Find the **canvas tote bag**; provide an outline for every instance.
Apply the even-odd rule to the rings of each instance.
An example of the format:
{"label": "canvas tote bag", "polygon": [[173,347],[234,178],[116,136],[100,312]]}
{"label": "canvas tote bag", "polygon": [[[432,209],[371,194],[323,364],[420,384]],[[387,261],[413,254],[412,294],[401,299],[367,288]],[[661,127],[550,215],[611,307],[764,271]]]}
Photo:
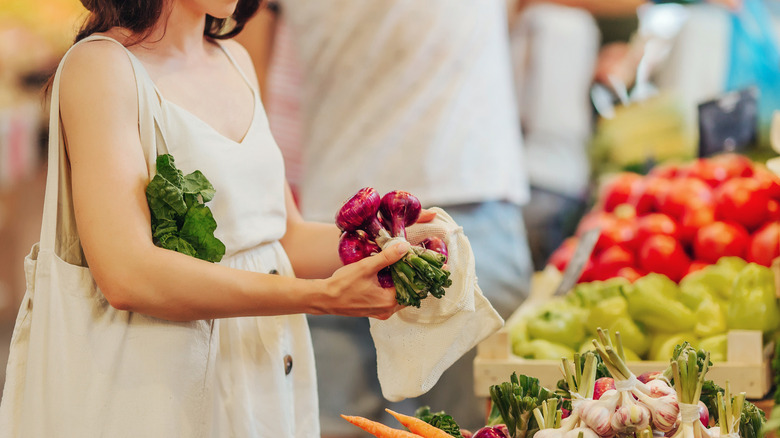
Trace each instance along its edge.
{"label": "canvas tote bag", "polygon": [[[6,381],[0,408],[0,437],[196,437],[211,435],[212,389],[216,334],[212,320],[181,323],[171,322],[112,308],[105,299],[84,262],[73,213],[69,167],[65,152],[59,114],[59,87],[61,63],[54,78],[51,107],[48,170],[42,227],[40,240],[25,259],[26,289],[12,335]],[[155,117],[160,105],[152,83],[137,59],[128,52],[133,65],[138,89],[140,134],[151,175],[162,136]],[[94,36],[77,43],[109,38]]]}

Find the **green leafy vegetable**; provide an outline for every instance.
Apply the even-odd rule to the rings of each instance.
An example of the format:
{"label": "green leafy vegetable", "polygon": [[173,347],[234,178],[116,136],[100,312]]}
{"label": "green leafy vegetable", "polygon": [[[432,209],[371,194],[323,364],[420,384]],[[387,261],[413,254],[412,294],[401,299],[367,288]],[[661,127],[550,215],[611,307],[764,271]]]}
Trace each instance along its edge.
{"label": "green leafy vegetable", "polygon": [[157,173],[146,187],[146,195],[151,214],[152,233],[155,245],[211,262],[219,262],[225,254],[225,245],[213,235],[217,226],[210,209],[204,204],[214,198],[215,190],[211,184],[200,171],[195,171],[185,176],[175,165],[173,156],[168,154],[158,156],[156,161]]}
{"label": "green leafy vegetable", "polygon": [[513,373],[509,381],[490,387],[490,395],[492,403],[491,410],[488,420],[488,425],[505,424],[512,438],[522,438],[531,437],[540,427],[533,415],[534,409],[541,406],[545,400],[552,399],[558,400],[559,396],[553,392],[541,386],[538,379],[524,375]]}
{"label": "green leafy vegetable", "polygon": [[440,429],[456,438],[462,438],[459,426],[451,416],[442,411],[435,413],[431,412],[430,406],[422,406],[415,411],[414,416],[439,429]]}
{"label": "green leafy vegetable", "polygon": [[742,438],[756,438],[763,437],[762,429],[766,421],[765,415],[763,411],[753,404],[745,400],[743,405],[742,412],[739,424],[739,436]]}
{"label": "green leafy vegetable", "polygon": [[718,394],[724,395],[725,390],[710,380],[705,380],[702,385],[700,399],[707,407],[711,419],[716,423],[719,421],[719,413],[717,400]]}

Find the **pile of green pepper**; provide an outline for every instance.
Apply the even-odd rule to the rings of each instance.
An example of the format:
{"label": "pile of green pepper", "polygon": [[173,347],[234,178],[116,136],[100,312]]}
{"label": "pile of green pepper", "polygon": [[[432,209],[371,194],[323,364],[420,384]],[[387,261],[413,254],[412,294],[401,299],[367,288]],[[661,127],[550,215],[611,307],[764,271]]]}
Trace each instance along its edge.
{"label": "pile of green pepper", "polygon": [[778,329],[780,322],[773,272],[768,268],[733,257],[723,257],[716,263],[688,275],[678,284],[661,274],[651,273],[631,283],[622,278],[579,284],[565,296],[555,298],[539,308],[533,315],[522,319],[509,327],[515,355],[527,358],[555,360],[592,349],[591,341],[598,327],[609,329],[610,333],[620,332],[628,360],[668,360],[676,346],[686,341],[698,348],[710,351],[713,362],[726,361],[727,333],[731,329],[760,330],[768,337]]}

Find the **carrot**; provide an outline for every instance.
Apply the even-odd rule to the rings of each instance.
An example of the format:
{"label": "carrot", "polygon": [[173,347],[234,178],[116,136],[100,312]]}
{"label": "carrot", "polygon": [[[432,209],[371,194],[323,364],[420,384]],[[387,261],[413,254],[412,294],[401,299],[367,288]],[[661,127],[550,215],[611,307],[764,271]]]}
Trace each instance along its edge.
{"label": "carrot", "polygon": [[398,413],[386,408],[385,410],[392,415],[404,426],[414,433],[426,438],[452,438],[452,436],[444,431],[418,418]]}
{"label": "carrot", "polygon": [[403,430],[392,428],[381,423],[357,416],[351,416],[341,415],[342,418],[366,431],[367,432],[379,438],[420,438],[419,435]]}

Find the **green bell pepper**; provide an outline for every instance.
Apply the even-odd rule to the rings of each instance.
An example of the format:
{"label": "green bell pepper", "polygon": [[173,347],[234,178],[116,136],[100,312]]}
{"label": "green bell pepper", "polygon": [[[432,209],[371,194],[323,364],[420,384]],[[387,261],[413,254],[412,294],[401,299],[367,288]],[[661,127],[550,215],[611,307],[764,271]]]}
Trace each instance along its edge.
{"label": "green bell pepper", "polygon": [[693,309],[697,308],[696,298],[704,298],[700,295],[706,290],[713,298],[726,299],[730,297],[734,279],[739,272],[746,265],[745,261],[737,257],[722,257],[716,264],[710,265],[700,270],[687,275],[680,283],[681,295],[680,300]]}
{"label": "green bell pepper", "polygon": [[627,316],[617,320],[609,327],[610,333],[620,333],[622,342],[625,349],[628,349],[638,355],[644,355],[648,350],[650,346],[650,341],[648,337],[644,332],[641,327],[630,318]]}
{"label": "green bell pepper", "polygon": [[696,323],[693,311],[677,300],[678,290],[676,284],[665,276],[660,274],[649,274],[635,282],[633,290],[626,294],[629,314],[635,321],[644,325],[648,330],[669,333],[679,333],[692,331]]}
{"label": "green bell pepper", "polygon": [[527,320],[521,319],[511,324],[513,325],[507,327],[509,337],[513,350],[517,347],[515,346],[529,341],[527,326]]}
{"label": "green bell pepper", "polygon": [[565,345],[560,344],[541,339],[533,339],[533,340],[515,345],[513,349],[514,354],[521,357],[529,359],[546,360],[559,360],[564,357],[571,359],[574,353],[573,349]]}
{"label": "green bell pepper", "polygon": [[609,328],[613,323],[619,319],[628,317],[628,304],[625,298],[621,296],[613,296],[604,299],[591,307],[585,323],[586,328],[590,334],[596,334],[599,327],[604,328]]}
{"label": "green bell pepper", "polygon": [[528,334],[531,339],[540,339],[564,345],[572,349],[577,347],[581,343],[585,336],[584,317],[582,310],[576,307],[568,307],[562,306],[558,308],[548,308],[536,316],[527,320],[527,328]]}
{"label": "green bell pepper", "polygon": [[616,296],[622,295],[624,288],[631,288],[631,283],[627,279],[620,277],[616,277],[605,281],[597,281],[582,283],[578,284],[573,290],[571,294],[576,300],[581,307],[589,308],[605,299]]}
{"label": "green bell pepper", "polygon": [[728,342],[727,341],[728,336],[726,333],[717,335],[701,339],[698,346],[699,349],[710,352],[710,360],[714,363],[723,362],[727,361]]}
{"label": "green bell pepper", "polygon": [[686,341],[690,343],[695,348],[698,343],[698,339],[694,333],[686,332],[688,333],[660,333],[654,336],[651,343],[648,359],[652,361],[658,361],[669,362],[673,355],[675,347],[682,344]]}
{"label": "green bell pepper", "polygon": [[695,311],[695,317],[696,323],[694,327],[694,333],[701,338],[705,338],[724,333],[728,330],[726,320],[725,309],[723,305],[717,300],[711,298],[703,300]]}
{"label": "green bell pepper", "polygon": [[[679,289],[676,283],[663,274],[655,273],[650,273],[636,280],[633,285],[635,289],[640,289],[644,291],[652,291],[654,295],[661,296],[672,299],[678,299],[679,293]],[[630,294],[631,290],[626,290],[626,295]]]}
{"label": "green bell pepper", "polygon": [[715,299],[716,294],[720,298],[711,285],[707,283],[704,278],[706,274],[702,272],[705,268],[688,275],[679,283],[679,300],[690,309],[695,311],[703,301]]}
{"label": "green bell pepper", "polygon": [[734,282],[731,298],[728,303],[727,324],[729,329],[759,330],[767,334],[776,330],[780,321],[780,313],[777,302],[773,272],[768,268],[754,263],[750,263],[737,274]]}

